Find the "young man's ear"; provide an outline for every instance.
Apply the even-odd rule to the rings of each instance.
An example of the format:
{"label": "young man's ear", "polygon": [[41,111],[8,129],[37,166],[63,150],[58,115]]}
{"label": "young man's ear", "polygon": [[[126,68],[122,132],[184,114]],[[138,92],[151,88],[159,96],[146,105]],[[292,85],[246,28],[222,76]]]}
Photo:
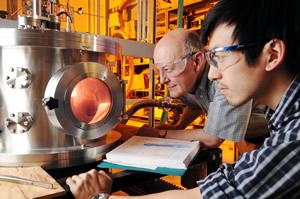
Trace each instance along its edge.
{"label": "young man's ear", "polygon": [[268,62],[268,63],[266,66],[266,71],[272,71],[284,61],[285,54],[286,52],[286,48],[285,44],[282,40],[278,39],[273,39],[264,46],[267,48]]}

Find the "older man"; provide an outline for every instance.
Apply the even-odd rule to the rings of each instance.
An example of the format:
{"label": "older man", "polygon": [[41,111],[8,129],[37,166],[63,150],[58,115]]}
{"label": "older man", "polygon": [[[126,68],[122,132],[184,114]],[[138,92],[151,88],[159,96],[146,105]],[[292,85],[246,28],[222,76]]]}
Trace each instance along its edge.
{"label": "older man", "polygon": [[[142,199],[153,198],[175,199],[182,198],[299,198],[300,194],[300,82],[300,27],[300,0],[220,0],[209,13],[205,19],[202,32],[203,42],[208,44],[208,49],[206,53],[209,62],[212,66],[209,73],[209,78],[217,81],[218,90],[234,105],[239,106],[253,97],[260,103],[267,105],[267,114],[270,136],[265,141],[261,148],[249,153],[245,153],[234,165],[226,164],[203,180],[199,182],[199,187],[193,189],[181,191],[171,191],[138,197]],[[111,184],[110,178],[104,174],[93,171],[66,179],[72,191],[76,198],[89,198],[95,194],[107,191]],[[132,198],[128,197],[107,196],[108,199],[123,198]]]}
{"label": "older man", "polygon": [[[205,60],[203,48],[201,44],[199,35],[192,31],[181,28],[168,32],[157,44],[154,51],[154,57],[155,67],[158,72],[160,78],[160,82],[168,87],[169,94],[171,98],[180,98],[187,106],[184,110],[179,122],[173,126],[169,125],[165,125],[161,128],[169,130],[159,130],[144,126],[139,130],[139,134],[150,136],[158,136],[170,138],[189,140],[196,140],[200,141],[202,146],[211,147],[216,147],[220,145],[224,139],[238,141],[243,139],[247,128],[251,110],[251,101],[245,104],[237,107],[230,105],[224,96],[217,90],[216,85],[213,81],[209,81],[207,76],[209,68]],[[178,130],[174,129],[184,129],[195,119],[202,113],[207,113],[208,117],[208,121],[205,125],[204,129]]]}

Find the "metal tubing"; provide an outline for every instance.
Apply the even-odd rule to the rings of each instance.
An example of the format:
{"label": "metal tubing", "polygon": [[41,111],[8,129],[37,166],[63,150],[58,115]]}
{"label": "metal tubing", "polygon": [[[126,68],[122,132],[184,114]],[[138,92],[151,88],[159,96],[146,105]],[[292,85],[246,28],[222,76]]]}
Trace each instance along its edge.
{"label": "metal tubing", "polygon": [[183,28],[183,12],[184,0],[179,0],[178,3],[178,13],[177,24],[178,28]]}
{"label": "metal tubing", "polygon": [[142,0],[138,0],[138,14],[137,12],[138,16],[137,29],[137,41],[140,41],[141,39],[141,33],[142,29],[141,26],[142,28],[141,22],[142,24]]}
{"label": "metal tubing", "polygon": [[41,15],[41,8],[42,4],[41,6],[41,0],[33,0],[33,17],[35,18],[39,18]]}

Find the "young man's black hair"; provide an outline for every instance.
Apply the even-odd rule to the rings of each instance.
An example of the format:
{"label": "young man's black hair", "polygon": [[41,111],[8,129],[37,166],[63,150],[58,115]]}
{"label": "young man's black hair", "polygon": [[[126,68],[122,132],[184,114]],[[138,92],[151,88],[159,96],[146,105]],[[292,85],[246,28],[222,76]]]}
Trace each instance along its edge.
{"label": "young man's black hair", "polygon": [[255,63],[262,50],[265,43],[276,38],[285,42],[286,46],[286,56],[283,64],[288,65],[291,72],[299,73],[300,69],[300,8],[300,0],[220,0],[207,16],[204,21],[201,30],[201,39],[205,46],[206,45],[210,35],[217,26],[224,23],[235,26],[234,37],[234,41],[240,44],[253,44],[253,46],[244,50],[247,62],[251,64]]}

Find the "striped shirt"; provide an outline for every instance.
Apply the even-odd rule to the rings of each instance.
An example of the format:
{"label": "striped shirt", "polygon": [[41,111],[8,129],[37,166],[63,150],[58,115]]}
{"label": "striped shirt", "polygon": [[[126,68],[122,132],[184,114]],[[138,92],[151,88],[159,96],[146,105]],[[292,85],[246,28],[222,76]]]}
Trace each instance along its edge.
{"label": "striped shirt", "polygon": [[203,180],[198,182],[203,198],[251,198],[255,199],[260,198],[300,198],[300,76],[294,80],[286,91],[275,111],[267,108],[266,115],[268,122],[268,126],[270,133],[270,137],[266,139],[262,147],[249,153],[245,153],[236,163],[231,165],[227,164],[222,165],[217,171],[209,175]]}

